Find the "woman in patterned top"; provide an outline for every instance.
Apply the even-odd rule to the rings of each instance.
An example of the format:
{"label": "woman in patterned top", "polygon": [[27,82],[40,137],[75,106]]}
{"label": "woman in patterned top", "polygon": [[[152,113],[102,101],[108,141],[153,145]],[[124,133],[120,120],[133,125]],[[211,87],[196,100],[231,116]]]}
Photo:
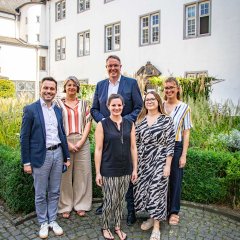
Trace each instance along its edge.
{"label": "woman in patterned top", "polygon": [[70,154],[70,160],[71,164],[67,171],[62,175],[61,188],[61,192],[58,212],[62,214],[63,218],[70,218],[70,212],[74,209],[80,217],[85,216],[85,211],[91,210],[92,198],[92,174],[91,167],[90,146],[88,138],[91,126],[91,117],[87,102],[84,100],[79,100],[77,97],[77,93],[79,93],[80,87],[78,79],[72,75],[64,81],[64,91],[67,97],[57,101],[62,109],[64,127],[67,137]]}
{"label": "woman in patterned top", "polygon": [[169,214],[169,225],[177,225],[179,222],[179,217],[181,194],[181,186],[183,174],[183,169],[186,164],[186,160],[187,150],[189,145],[190,129],[192,127],[191,118],[191,114],[189,106],[185,103],[180,100],[180,87],[178,82],[174,77],[169,77],[164,84],[164,99],[166,100],[164,103],[164,108],[167,114],[173,119],[175,132],[176,132],[174,154],[172,162],[169,183],[169,204],[168,208]]}
{"label": "woman in patterned top", "polygon": [[151,217],[147,221],[142,223],[141,228],[143,230],[149,230],[153,225],[153,229],[150,240],[160,240],[160,221],[166,220],[167,216],[167,199],[168,179],[172,158],[174,152],[175,134],[173,126],[173,122],[171,118],[165,114],[160,96],[156,92],[150,91],[145,97],[143,108],[138,117],[136,127],[136,138],[139,162],[138,169],[138,176],[139,178],[134,188],[135,211],[147,211]]}

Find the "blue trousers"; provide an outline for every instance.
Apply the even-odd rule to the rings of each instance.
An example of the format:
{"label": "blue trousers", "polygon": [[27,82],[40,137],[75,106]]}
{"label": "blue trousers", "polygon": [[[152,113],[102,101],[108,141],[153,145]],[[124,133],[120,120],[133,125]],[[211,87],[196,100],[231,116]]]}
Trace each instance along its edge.
{"label": "blue trousers", "polygon": [[57,216],[58,204],[60,193],[60,187],[62,172],[63,158],[62,149],[63,148],[59,147],[55,150],[51,151],[47,150],[46,154],[46,158],[42,167],[38,168],[33,168],[33,173],[35,193],[35,205],[37,216],[38,221],[40,224],[45,223],[49,223],[56,220]]}
{"label": "blue trousers", "polygon": [[128,212],[130,212],[135,211],[134,204],[134,200],[133,185],[131,181],[129,184],[128,191],[127,191],[125,199],[127,203],[127,208]]}
{"label": "blue trousers", "polygon": [[172,214],[178,214],[180,210],[181,193],[181,189],[183,174],[183,168],[179,168],[179,161],[182,154],[183,149],[183,145],[182,142],[175,142],[174,154],[171,165],[171,170],[169,180],[169,200],[168,209],[169,215]]}

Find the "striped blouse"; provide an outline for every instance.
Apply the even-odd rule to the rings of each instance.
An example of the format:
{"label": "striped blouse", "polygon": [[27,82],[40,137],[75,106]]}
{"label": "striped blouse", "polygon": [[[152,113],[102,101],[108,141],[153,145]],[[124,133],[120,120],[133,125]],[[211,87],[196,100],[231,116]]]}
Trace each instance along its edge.
{"label": "striped blouse", "polygon": [[171,117],[172,117],[174,124],[174,129],[176,134],[175,137],[175,141],[180,141],[184,140],[182,138],[183,130],[186,130],[192,128],[191,113],[190,107],[185,103],[180,101],[173,111],[168,115]]}
{"label": "striped blouse", "polygon": [[84,129],[87,123],[91,121],[92,120],[89,107],[86,100],[78,100],[78,102],[74,108],[73,108],[69,106],[65,103],[65,99],[61,99],[57,100],[58,105],[62,108],[63,122],[65,132],[67,136],[73,133],[76,133],[83,134]]}

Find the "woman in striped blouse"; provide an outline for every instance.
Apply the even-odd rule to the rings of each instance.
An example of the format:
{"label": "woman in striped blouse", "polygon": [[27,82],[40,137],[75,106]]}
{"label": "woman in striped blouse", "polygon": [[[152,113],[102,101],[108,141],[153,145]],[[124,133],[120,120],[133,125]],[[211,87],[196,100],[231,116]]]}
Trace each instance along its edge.
{"label": "woman in striped blouse", "polygon": [[185,103],[180,100],[180,87],[178,82],[174,77],[169,77],[164,84],[164,97],[165,101],[164,104],[164,108],[167,114],[172,117],[174,124],[175,134],[176,132],[174,155],[172,160],[169,187],[169,207],[168,205],[169,213],[169,225],[177,225],[179,222],[179,217],[181,194],[181,188],[183,173],[183,169],[186,164],[186,159],[188,147],[189,146],[190,128],[192,127],[191,118],[191,112],[189,106]]}
{"label": "woman in striped blouse", "polygon": [[62,109],[64,127],[67,137],[70,154],[70,159],[71,165],[66,172],[62,174],[61,191],[58,213],[61,213],[64,218],[69,218],[70,212],[74,209],[80,217],[85,216],[85,211],[91,210],[92,198],[92,174],[91,167],[90,146],[88,137],[91,127],[91,117],[87,102],[84,100],[79,100],[77,97],[77,93],[79,93],[80,87],[78,79],[73,76],[69,76],[64,83],[64,92],[66,93],[66,97],[58,101],[58,103]]}

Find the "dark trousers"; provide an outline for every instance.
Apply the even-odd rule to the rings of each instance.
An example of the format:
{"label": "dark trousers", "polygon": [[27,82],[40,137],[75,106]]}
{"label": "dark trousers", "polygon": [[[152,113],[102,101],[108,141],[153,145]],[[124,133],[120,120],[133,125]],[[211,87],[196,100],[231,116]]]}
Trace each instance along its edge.
{"label": "dark trousers", "polygon": [[171,170],[169,180],[169,200],[168,209],[169,215],[172,214],[178,214],[180,210],[181,193],[181,189],[183,174],[183,168],[179,168],[179,161],[182,154],[183,146],[182,142],[175,142],[174,154],[171,165]]}
{"label": "dark trousers", "polygon": [[134,211],[134,197],[133,190],[133,186],[132,182],[130,182],[128,190],[126,194],[125,201],[126,199],[127,204],[127,208],[128,212]]}

